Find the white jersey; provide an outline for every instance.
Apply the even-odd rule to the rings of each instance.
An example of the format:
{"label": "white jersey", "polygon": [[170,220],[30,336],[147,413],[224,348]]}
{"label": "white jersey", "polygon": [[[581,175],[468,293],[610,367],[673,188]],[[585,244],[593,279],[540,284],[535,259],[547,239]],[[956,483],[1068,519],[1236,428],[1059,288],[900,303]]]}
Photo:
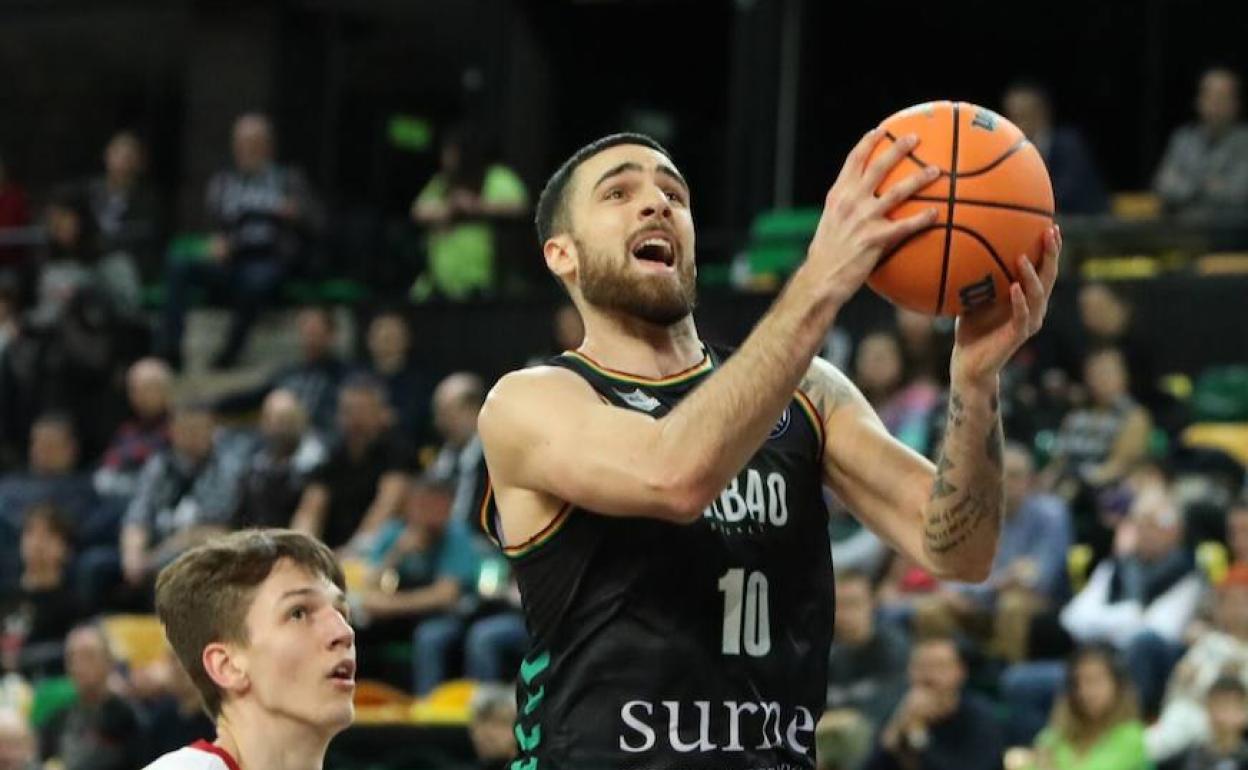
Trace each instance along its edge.
{"label": "white jersey", "polygon": [[163,755],[143,770],[239,770],[238,763],[224,751],[213,744],[200,740],[188,747]]}

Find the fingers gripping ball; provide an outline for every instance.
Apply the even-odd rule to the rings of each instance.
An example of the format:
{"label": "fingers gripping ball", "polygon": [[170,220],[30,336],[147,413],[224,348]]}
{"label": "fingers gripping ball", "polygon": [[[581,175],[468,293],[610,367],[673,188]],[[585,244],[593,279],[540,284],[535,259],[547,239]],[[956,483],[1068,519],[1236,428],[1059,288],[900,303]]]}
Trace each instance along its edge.
{"label": "fingers gripping ball", "polygon": [[895,220],[937,206],[937,220],[884,254],[867,282],[878,293],[897,304],[924,314],[956,315],[1009,300],[1009,285],[1017,279],[1017,257],[1024,254],[1039,268],[1043,250],[1042,235],[1054,218],[1054,199],[1049,174],[1038,151],[1014,124],[990,110],[968,103],[942,101],[917,105],[892,115],[880,125],[886,132],[870,158],[874,159],[900,137],[913,133],[921,139],[915,150],[886,176],[876,192],[881,194],[921,166],[937,166],[941,175],[910,199],[895,207],[889,216]]}

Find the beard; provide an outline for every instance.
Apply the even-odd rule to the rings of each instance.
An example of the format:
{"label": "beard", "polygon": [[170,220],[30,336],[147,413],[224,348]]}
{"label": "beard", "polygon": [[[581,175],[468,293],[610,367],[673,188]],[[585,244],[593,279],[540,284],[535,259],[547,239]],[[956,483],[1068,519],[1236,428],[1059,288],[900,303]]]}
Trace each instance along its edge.
{"label": "beard", "polygon": [[[659,274],[638,274],[628,269],[628,263],[621,264],[608,253],[589,249],[583,242],[574,238],[580,259],[580,288],[585,301],[598,308],[619,313],[658,326],[670,326],[682,320],[690,314],[696,305],[696,275],[692,255],[679,255],[674,276]],[[627,259],[636,259],[630,254]]]}

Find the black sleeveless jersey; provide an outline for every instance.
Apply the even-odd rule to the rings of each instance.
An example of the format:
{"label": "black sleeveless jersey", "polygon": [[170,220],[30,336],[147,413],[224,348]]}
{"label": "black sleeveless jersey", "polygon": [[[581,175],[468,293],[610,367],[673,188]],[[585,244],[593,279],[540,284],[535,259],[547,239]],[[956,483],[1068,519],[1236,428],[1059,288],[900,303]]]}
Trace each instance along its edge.
{"label": "black sleeveless jersey", "polygon": [[[826,673],[834,613],[833,575],[821,478],[823,424],[810,401],[799,391],[785,409],[761,448],[695,524],[681,525],[648,519],[605,516],[567,506],[534,538],[505,548],[519,584],[532,646],[519,671],[516,736],[521,754],[510,770],[793,770],[814,767],[814,728],[825,702]],[[699,366],[657,382],[611,371],[577,353],[566,353],[548,362],[580,374],[609,404],[661,417],[698,386],[721,360],[710,350]],[[497,512],[489,492],[482,507],[483,526],[497,539]]]}

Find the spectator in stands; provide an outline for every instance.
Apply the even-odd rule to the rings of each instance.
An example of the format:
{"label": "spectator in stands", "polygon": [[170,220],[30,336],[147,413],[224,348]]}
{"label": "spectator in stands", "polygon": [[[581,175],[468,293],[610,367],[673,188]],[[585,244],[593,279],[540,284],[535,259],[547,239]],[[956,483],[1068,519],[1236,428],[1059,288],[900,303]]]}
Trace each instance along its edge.
{"label": "spectator in stands", "polygon": [[167,268],[167,292],[161,354],[177,368],[181,360],[182,333],[192,287],[202,285],[224,290],[234,310],[226,342],[212,362],[217,369],[233,366],[244,349],[250,328],[265,303],[275,294],[283,279],[295,269],[305,248],[305,240],[319,219],[307,182],[299,171],[275,163],[271,122],[264,115],[253,113],[241,115],[233,125],[233,168],[216,173],[207,184],[206,210],[214,231],[207,245],[207,260],[171,260]]}
{"label": "spectator in stands", "polygon": [[31,429],[28,469],[24,472],[9,474],[0,478],[0,586],[12,585],[17,576],[18,559],[16,551],[25,513],[39,503],[52,503],[68,518],[79,532],[96,524],[92,520],[97,500],[89,478],[77,472],[78,446],[72,423],[64,415],[48,414],[37,419]]}
{"label": "spectator in stands", "polygon": [[453,520],[474,523],[484,496],[485,472],[481,443],[477,433],[477,418],[484,401],[485,388],[480,376],[466,372],[458,372],[450,375],[441,381],[435,390],[433,404],[435,426],[445,441],[429,472],[434,478],[453,481],[455,488],[455,498],[451,513]]}
{"label": "spectator in stands", "polygon": [[338,416],[339,436],[326,461],[311,477],[292,522],[294,528],[318,538],[334,549],[350,545],[363,547],[385,522],[397,518],[408,490],[413,464],[410,447],[391,427],[384,385],[370,375],[355,374],[343,383],[338,396]]}
{"label": "spectator in stands", "polygon": [[[977,636],[985,642],[992,634],[998,644],[1006,643],[1001,633],[1012,624],[1025,629],[1028,617],[1043,611],[1056,609],[1063,600],[1066,584],[1066,554],[1072,542],[1072,525],[1069,510],[1062,499],[1038,491],[1035,487],[1034,461],[1028,449],[1015,441],[1006,441],[1003,459],[1005,502],[1003,523],[993,566],[988,578],[981,584],[950,584],[920,602],[919,612],[942,616],[926,621]],[[1015,647],[1026,641],[1023,636],[1014,640]]]}
{"label": "spectator in stands", "polygon": [[35,737],[26,719],[16,710],[9,708],[0,708],[0,770],[39,770],[38,757]]}
{"label": "spectator in stands", "polygon": [[327,453],[326,446],[316,434],[308,429],[306,413],[293,392],[279,388],[271,392],[265,399],[261,414],[260,425],[263,442],[250,458],[242,479],[239,506],[233,518],[233,528],[258,527],[289,527],[313,473],[326,461]]}
{"label": "spectator in stands", "polygon": [[4,281],[3,276],[0,276],[0,359],[2,359],[9,344],[18,334],[19,328],[20,304],[18,299],[16,286]]}
{"label": "spectator in stands", "polygon": [[471,720],[469,724],[469,732],[477,762],[474,770],[506,770],[517,755],[517,749],[514,730],[517,714],[514,688],[499,684],[485,683],[477,685],[470,703]]}
{"label": "spectator in stands", "polygon": [[226,529],[236,508],[241,470],[234,458],[221,450],[215,440],[216,416],[205,404],[185,403],[174,408],[171,425],[171,446],[150,459],[141,472],[137,493],[126,512],[121,539],[121,568],[124,579],[131,588],[149,591],[157,571],[189,548]]}
{"label": "spectator in stands", "polygon": [[103,629],[96,625],[88,624],[73,628],[66,640],[65,667],[75,687],[77,697],[74,703],[51,718],[41,731],[41,753],[44,761],[55,760],[66,770],[131,770],[137,766],[141,739],[140,721],[133,706],[109,688],[116,662]]}
{"label": "spectator in stands", "polygon": [[203,701],[190,676],[177,661],[174,653],[170,648],[165,659],[154,666],[159,670],[159,691],[150,695],[150,703],[146,710],[148,730],[151,737],[145,761],[149,761],[202,740],[212,741],[217,732],[215,726],[205,713]]}
{"label": "spectator in stands", "polygon": [[1056,706],[1049,724],[1035,741],[1036,770],[1084,770],[1095,767],[1099,770],[1152,770],[1144,746],[1144,726],[1140,719],[1139,708],[1133,688],[1112,647],[1096,644],[1079,648],[1073,655],[1067,667],[1065,691]]}
{"label": "spectator in stands", "polygon": [[[0,234],[6,230],[25,227],[30,224],[31,218],[29,203],[25,189],[13,179],[2,155],[0,155]],[[0,281],[11,281],[14,286],[21,288],[25,284],[26,252],[24,248],[14,245],[0,246]]]}
{"label": "spectator in stands", "polygon": [[1241,497],[1233,501],[1227,513],[1226,522],[1226,531],[1231,563],[1248,565],[1248,497]]}
{"label": "spectator in stands", "polygon": [[99,260],[98,241],[94,221],[90,215],[85,197],[78,191],[68,187],[63,187],[54,191],[45,209],[43,218],[47,234],[47,245],[38,258],[38,274],[35,301],[29,315],[30,322],[37,328],[48,328],[56,323],[75,294],[93,283],[93,269]]}
{"label": "spectator in stands", "polygon": [[859,343],[855,357],[855,382],[876,410],[889,432],[915,451],[926,453],[930,445],[928,431],[931,413],[939,401],[940,389],[930,380],[913,378],[906,372],[900,339],[892,331],[875,331],[864,336]]}
{"label": "spectator in stands", "polygon": [[339,387],[352,368],[337,355],[334,348],[337,325],[332,307],[308,306],[300,310],[295,319],[301,360],[283,368],[259,386],[227,395],[218,400],[216,407],[219,414],[237,414],[258,409],[266,395],[274,389],[279,388],[293,392],[304,408],[314,428],[327,437],[333,432]]}
{"label": "spectator in stands", "polygon": [[406,316],[398,309],[379,312],[370,322],[367,333],[368,371],[386,385],[390,407],[394,412],[395,426],[404,438],[418,446],[424,446],[434,439],[430,407],[433,390],[433,381],[426,369],[418,364],[411,356],[411,331]]}
{"label": "spectator in stands", "polygon": [[838,572],[835,583],[836,593],[836,612],[834,638],[829,660],[827,705],[829,709],[850,709],[862,715],[873,730],[883,725],[905,689],[904,671],[909,655],[909,643],[904,633],[891,624],[877,622],[874,590],[869,576],[860,572]]}
{"label": "spectator in stands", "polygon": [[376,586],[360,595],[356,602],[368,625],[361,635],[361,648],[372,641],[410,632],[413,621],[417,623],[413,638],[414,692],[424,696],[446,678],[447,662],[452,646],[462,639],[465,623],[457,608],[473,595],[480,564],[480,557],[467,522],[450,520],[453,486],[443,481],[421,479],[414,482],[404,502],[405,524],[394,528],[381,539],[379,551],[373,558],[379,577]]}
{"label": "spectator in stands", "polygon": [[1227,676],[1217,680],[1210,689],[1205,703],[1210,730],[1209,737],[1189,753],[1183,764],[1183,770],[1222,770],[1226,768],[1242,768],[1248,765],[1248,744],[1245,740],[1245,732],[1248,727],[1248,694],[1243,683],[1238,678]]}
{"label": "spectator in stands", "polygon": [[1100,214],[1108,211],[1108,199],[1104,185],[1092,156],[1081,134],[1074,128],[1055,125],[1052,100],[1046,88],[1035,82],[1020,81],[1010,85],[1003,98],[1004,115],[1019,127],[1040,153],[1049,172],[1053,188],[1057,211],[1062,214]]}
{"label": "spectator in stands", "polygon": [[104,174],[89,180],[86,186],[89,204],[99,235],[100,251],[106,260],[119,254],[148,280],[158,278],[159,266],[156,262],[160,235],[158,202],[154,192],[143,178],[146,162],[145,147],[132,131],[121,131],[111,137],[103,150]]}
{"label": "spectator in stands", "polygon": [[17,588],[0,590],[0,663],[0,670],[18,670],[32,677],[48,672],[61,656],[60,645],[69,631],[82,617],[82,608],[69,582],[69,568],[74,555],[72,526],[68,519],[51,504],[37,504],[27,511],[20,538],[21,576]]}
{"label": "spectator in stands", "polygon": [[909,688],[880,734],[872,754],[865,764],[866,770],[949,770],[999,770],[1004,748],[1003,733],[992,709],[977,696],[964,691],[967,673],[966,664],[956,643],[949,637],[931,637],[918,640],[912,649],[908,668]]}
{"label": "spectator in stands", "polygon": [[[1088,395],[1088,404],[1066,415],[1056,439],[1052,457],[1042,476],[1042,484],[1071,502],[1076,509],[1090,509],[1092,498],[1096,492],[1123,479],[1147,451],[1151,420],[1147,412],[1130,395],[1128,374],[1122,352],[1115,348],[1099,348],[1087,353],[1084,366],[1084,382]],[[1077,539],[1087,542],[1100,534],[1080,531]]]}
{"label": "spectator in stands", "polygon": [[1106,640],[1125,652],[1127,666],[1147,714],[1156,712],[1168,674],[1181,653],[1182,634],[1195,615],[1204,588],[1201,579],[1195,571],[1193,555],[1183,542],[1183,521],[1171,495],[1164,486],[1156,485],[1141,491],[1133,501],[1129,517],[1120,523],[1115,536],[1113,557],[1098,565],[1083,588],[1061,612],[1061,623],[1074,639],[1083,642]]}
{"label": "spectator in stands", "polygon": [[1171,138],[1153,182],[1153,189],[1160,196],[1167,212],[1198,217],[1242,216],[1248,203],[1248,128],[1240,120],[1240,79],[1237,73],[1227,68],[1215,67],[1202,73],[1195,105],[1199,121],[1177,129]]}
{"label": "spectator in stands", "polygon": [[575,350],[581,346],[584,336],[584,325],[580,315],[574,304],[566,301],[556,309],[552,318],[551,329],[551,348],[530,356],[526,361],[526,366],[532,366],[544,364],[547,359],[561,354],[566,351]]}
{"label": "spectator in stands", "polygon": [[99,494],[128,498],[135,493],[141,471],[148,460],[169,445],[169,410],[172,398],[173,375],[168,366],[160,359],[144,358],[132,365],[127,373],[126,384],[131,418],[119,427],[94,475],[94,485]]}
{"label": "spectator in stands", "polygon": [[1146,739],[1149,756],[1156,763],[1168,762],[1193,747],[1207,742],[1213,735],[1206,707],[1208,697],[1215,682],[1228,672],[1234,672],[1243,685],[1248,686],[1248,564],[1238,564],[1231,567],[1222,583],[1217,586],[1212,627],[1201,632],[1175,667],[1170,678],[1159,719],[1147,728]]}
{"label": "spectator in stands", "polygon": [[496,288],[495,272],[496,238],[494,224],[497,220],[522,217],[528,208],[528,192],[516,173],[502,164],[490,162],[488,149],[479,127],[466,124],[448,130],[443,140],[440,171],[426,184],[413,203],[411,211],[412,220],[427,229],[428,270],[412,287],[413,299],[424,300],[436,293],[455,301],[490,293]]}

